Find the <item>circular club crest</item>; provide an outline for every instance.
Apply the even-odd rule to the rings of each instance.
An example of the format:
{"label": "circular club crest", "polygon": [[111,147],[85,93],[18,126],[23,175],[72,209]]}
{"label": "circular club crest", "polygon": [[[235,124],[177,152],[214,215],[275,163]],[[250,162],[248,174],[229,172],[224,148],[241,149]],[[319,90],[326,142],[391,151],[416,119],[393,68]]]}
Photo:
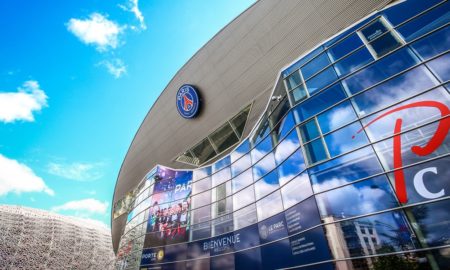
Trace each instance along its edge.
{"label": "circular club crest", "polygon": [[191,85],[186,84],[181,86],[177,93],[176,98],[176,103],[178,111],[182,117],[187,119],[194,118],[198,114],[199,110],[200,103],[198,91],[195,87]]}

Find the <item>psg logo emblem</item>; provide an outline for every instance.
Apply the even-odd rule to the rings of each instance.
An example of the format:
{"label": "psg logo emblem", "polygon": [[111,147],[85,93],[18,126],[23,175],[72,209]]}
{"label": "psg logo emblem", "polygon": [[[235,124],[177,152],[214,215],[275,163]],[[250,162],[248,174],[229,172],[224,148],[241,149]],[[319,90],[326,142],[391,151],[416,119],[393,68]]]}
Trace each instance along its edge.
{"label": "psg logo emblem", "polygon": [[200,103],[199,94],[197,90],[194,86],[188,84],[184,84],[186,85],[181,86],[177,93],[176,97],[176,101],[177,109],[179,113],[182,117],[188,119],[193,118],[198,115]]}

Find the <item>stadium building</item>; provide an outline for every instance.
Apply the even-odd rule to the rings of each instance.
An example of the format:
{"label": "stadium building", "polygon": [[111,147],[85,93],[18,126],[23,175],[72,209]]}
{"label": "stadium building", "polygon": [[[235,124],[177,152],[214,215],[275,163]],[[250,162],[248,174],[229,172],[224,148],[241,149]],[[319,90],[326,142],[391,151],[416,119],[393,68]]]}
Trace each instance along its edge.
{"label": "stadium building", "polygon": [[43,210],[17,206],[0,205],[0,270],[21,270],[26,269],[59,270],[63,269],[96,270],[100,269],[109,270],[114,269],[115,259],[110,238],[110,231],[105,225],[85,219],[70,217]]}
{"label": "stadium building", "polygon": [[450,127],[450,60],[450,2],[438,0],[389,1],[329,0],[300,1],[262,0],[254,4],[224,28],[193,56],[173,78],[152,107],[135,136],[120,170],[113,199],[112,234],[118,269],[450,269],[450,142],[448,134]]}

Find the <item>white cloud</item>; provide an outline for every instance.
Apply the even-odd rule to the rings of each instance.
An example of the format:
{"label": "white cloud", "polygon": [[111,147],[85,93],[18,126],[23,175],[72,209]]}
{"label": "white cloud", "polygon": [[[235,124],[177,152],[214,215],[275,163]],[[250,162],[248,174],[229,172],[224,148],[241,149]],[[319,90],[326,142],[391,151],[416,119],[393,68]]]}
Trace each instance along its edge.
{"label": "white cloud", "polygon": [[110,226],[101,221],[95,219],[89,218],[76,217],[76,218],[84,223],[87,223],[93,225],[95,227],[99,227],[105,229],[110,230]]}
{"label": "white cloud", "polygon": [[[97,213],[102,214],[106,214],[106,213],[108,209],[108,204],[106,201],[102,202],[96,199],[90,198],[86,199],[78,200],[74,201],[70,201],[62,205],[53,207],[52,210],[57,212],[60,211],[76,211],[77,213],[81,212],[85,212],[90,214]],[[81,215],[77,214],[75,214],[79,216]]]}
{"label": "white cloud", "polygon": [[121,77],[121,76],[127,72],[126,67],[122,60],[117,58],[116,59],[108,60],[103,61],[98,64],[105,67],[106,67],[107,71],[115,77],[116,79]]}
{"label": "white cloud", "polygon": [[17,120],[34,121],[33,113],[41,110],[42,108],[47,106],[47,100],[48,98],[44,91],[40,89],[39,82],[31,80],[23,83],[22,87],[19,87],[17,92],[0,92],[0,121],[7,122],[13,122]]}
{"label": "white cloud", "polygon": [[52,196],[54,195],[54,191],[47,187],[43,179],[37,176],[32,170],[32,169],[25,165],[20,163],[16,160],[10,159],[0,154],[0,196],[4,195],[8,193],[13,192],[19,194],[23,192],[44,192]]}
{"label": "white cloud", "polygon": [[71,18],[67,24],[67,29],[82,41],[86,44],[91,44],[96,46],[97,50],[101,51],[105,51],[110,48],[114,49],[118,46],[119,42],[119,35],[122,33],[123,29],[120,25],[108,19],[104,16],[98,13],[92,13],[88,19],[79,19]]}
{"label": "white cloud", "polygon": [[48,173],[68,179],[80,181],[91,181],[99,179],[104,175],[100,170],[103,165],[105,164],[101,163],[84,163],[80,162],[68,163],[60,163],[50,162],[47,166]]}
{"label": "white cloud", "polygon": [[144,17],[141,11],[139,10],[138,3],[139,0],[127,0],[129,1],[125,4],[127,5],[120,5],[118,6],[125,10],[133,13],[137,20],[139,21],[140,25],[140,29],[145,30],[146,28],[145,22],[144,21]]}

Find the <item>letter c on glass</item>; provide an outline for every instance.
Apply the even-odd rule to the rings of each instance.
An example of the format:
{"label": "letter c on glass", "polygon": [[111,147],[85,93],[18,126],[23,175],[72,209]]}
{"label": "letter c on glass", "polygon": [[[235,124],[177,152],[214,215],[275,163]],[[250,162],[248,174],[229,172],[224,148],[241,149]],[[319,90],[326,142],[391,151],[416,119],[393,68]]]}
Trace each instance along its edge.
{"label": "letter c on glass", "polygon": [[437,168],[435,167],[431,167],[420,170],[414,177],[414,186],[419,195],[427,199],[435,199],[444,196],[445,194],[444,190],[442,189],[438,192],[434,193],[429,191],[425,186],[423,177],[425,173],[430,172],[437,174]]}

